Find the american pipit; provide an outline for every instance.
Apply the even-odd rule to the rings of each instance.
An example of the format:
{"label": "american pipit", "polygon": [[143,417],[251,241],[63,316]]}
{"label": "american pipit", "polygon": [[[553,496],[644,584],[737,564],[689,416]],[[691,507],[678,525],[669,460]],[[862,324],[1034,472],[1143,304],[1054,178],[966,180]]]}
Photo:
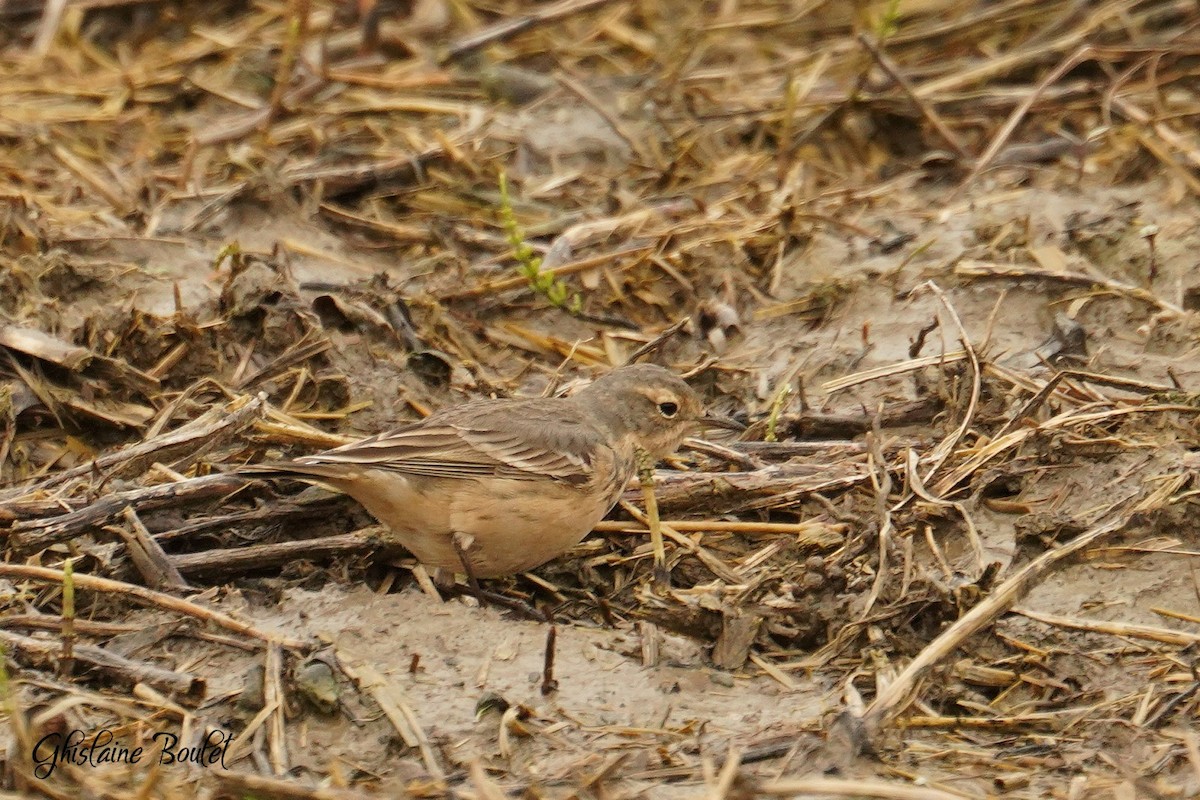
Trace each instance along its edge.
{"label": "american pipit", "polygon": [[661,366],[639,364],[618,368],[567,398],[477,400],[439,411],[420,422],[324,452],[280,464],[245,467],[242,471],[277,477],[293,477],[323,484],[350,495],[393,532],[397,539],[424,565],[483,578],[525,571],[554,558],[581,541],[609,511],[636,472],[642,453],[655,461],[675,451],[688,433],[707,421],[722,425],[721,418],[705,417],[699,397],[683,380]]}

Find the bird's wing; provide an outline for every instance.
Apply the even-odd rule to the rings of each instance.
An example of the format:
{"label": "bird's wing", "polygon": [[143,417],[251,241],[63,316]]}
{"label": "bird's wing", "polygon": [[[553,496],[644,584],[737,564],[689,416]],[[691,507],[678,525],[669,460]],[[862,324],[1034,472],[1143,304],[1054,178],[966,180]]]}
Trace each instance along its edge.
{"label": "bird's wing", "polygon": [[[353,465],[417,475],[446,478],[499,477],[530,479],[549,477],[581,485],[592,479],[595,447],[604,445],[596,429],[583,419],[546,419],[544,402],[495,401],[458,407],[418,423],[318,454],[296,458],[297,465]],[[559,409],[554,402],[554,412],[571,412],[570,408]]]}

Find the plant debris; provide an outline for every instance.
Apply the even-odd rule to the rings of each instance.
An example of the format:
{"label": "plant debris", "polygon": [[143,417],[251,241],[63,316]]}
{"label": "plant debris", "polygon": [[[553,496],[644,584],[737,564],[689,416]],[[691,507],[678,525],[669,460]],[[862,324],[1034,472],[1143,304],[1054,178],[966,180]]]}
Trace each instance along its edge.
{"label": "plant debris", "polygon": [[[1194,732],[1198,604],[1193,573],[1200,369],[1195,260],[1200,182],[1195,3],[1173,0],[874,3],[453,0],[188,4],[0,1],[0,357],[0,789],[22,796],[276,797],[845,796],[902,797],[1191,796],[1200,780],[1200,745]],[[477,396],[548,395],[636,358],[682,373],[716,411],[747,423],[744,434],[703,430],[666,464],[646,465],[613,514],[571,553],[528,574],[486,582],[477,595],[439,584],[354,502],[318,488],[243,480],[235,467],[339,445]]]}

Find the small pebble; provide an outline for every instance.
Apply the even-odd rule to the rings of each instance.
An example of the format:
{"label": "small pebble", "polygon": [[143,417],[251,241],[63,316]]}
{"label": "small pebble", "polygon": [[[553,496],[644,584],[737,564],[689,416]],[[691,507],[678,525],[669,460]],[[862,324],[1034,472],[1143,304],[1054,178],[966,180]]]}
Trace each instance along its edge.
{"label": "small pebble", "polygon": [[712,672],[709,676],[712,683],[722,686],[732,688],[734,685],[734,680],[732,676],[725,672]]}
{"label": "small pebble", "polygon": [[813,572],[805,572],[801,577],[798,583],[798,588],[801,592],[810,593],[822,589],[825,585],[827,579],[823,575]]}

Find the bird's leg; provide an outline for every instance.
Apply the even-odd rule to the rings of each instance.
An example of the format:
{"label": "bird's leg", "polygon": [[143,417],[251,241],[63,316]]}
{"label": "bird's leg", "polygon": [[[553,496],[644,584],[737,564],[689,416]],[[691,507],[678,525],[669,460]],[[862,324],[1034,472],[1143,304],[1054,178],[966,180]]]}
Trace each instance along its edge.
{"label": "bird's leg", "polygon": [[451,536],[451,541],[467,579],[471,592],[480,604],[484,606],[484,595],[475,575],[466,551],[475,542],[472,536],[455,531]]}
{"label": "bird's leg", "polygon": [[661,528],[656,496],[654,492],[654,458],[641,448],[636,448],[639,482],[642,489],[653,552],[654,561],[652,583],[657,588],[664,589],[670,586],[670,577],[666,562],[665,547]]}
{"label": "bird's leg", "polygon": [[451,541],[468,582],[469,591],[475,598],[481,607],[490,603],[513,611],[528,619],[537,620],[542,620],[546,618],[533,607],[516,599],[507,597],[502,594],[485,590],[480,585],[475,575],[468,556],[467,551],[474,542],[473,537],[456,531],[451,537]]}

